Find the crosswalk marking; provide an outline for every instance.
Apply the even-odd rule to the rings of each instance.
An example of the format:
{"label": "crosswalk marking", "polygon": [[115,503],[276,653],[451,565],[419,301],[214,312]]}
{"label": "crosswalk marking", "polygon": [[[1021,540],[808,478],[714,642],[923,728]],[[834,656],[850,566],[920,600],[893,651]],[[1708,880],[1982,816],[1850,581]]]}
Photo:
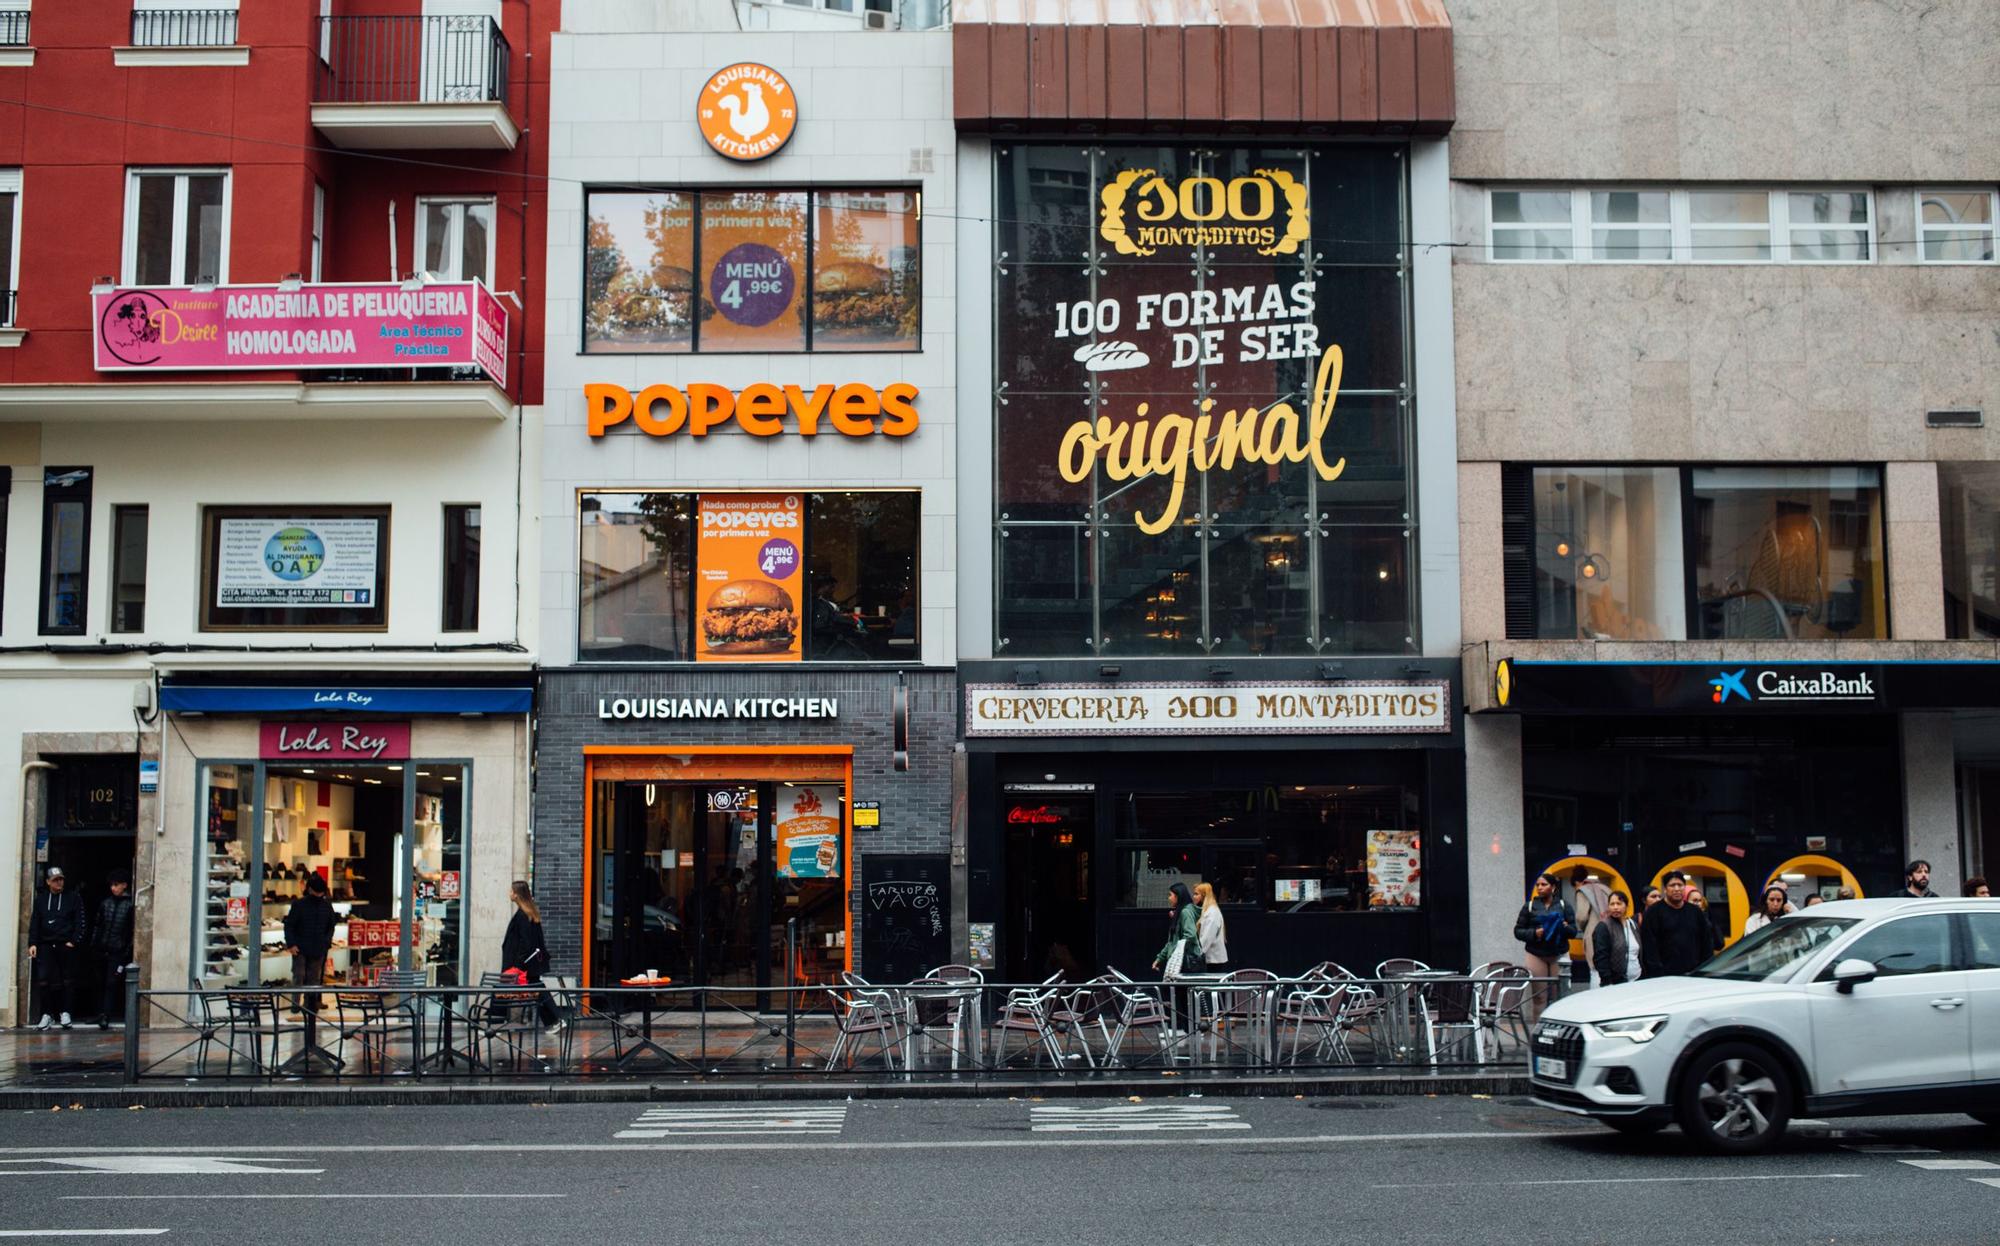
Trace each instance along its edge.
{"label": "crosswalk marking", "polygon": [[1971,1181],[1991,1187],[2000,1188],[2000,1178],[1982,1177],[1969,1178]]}
{"label": "crosswalk marking", "polygon": [[1959,1171],[2000,1169],[2000,1165],[1985,1160],[1969,1159],[1950,1159],[1907,1159],[1900,1162],[1913,1167],[1930,1171]]}
{"label": "crosswalk marking", "polygon": [[1938,1154],[1936,1148],[1911,1145],[1889,1144],[1846,1144],[1843,1149],[1866,1154]]}
{"label": "crosswalk marking", "polygon": [[646,1110],[631,1126],[614,1134],[620,1139],[745,1135],[838,1135],[844,1127],[847,1104],[828,1105],[713,1107],[661,1107]]}
{"label": "crosswalk marking", "polygon": [[1249,1130],[1251,1125],[1237,1117],[1233,1107],[1219,1104],[1126,1104],[1106,1107],[1082,1107],[1062,1105],[1037,1105],[1030,1110],[1031,1132],[1152,1132],[1208,1130]]}

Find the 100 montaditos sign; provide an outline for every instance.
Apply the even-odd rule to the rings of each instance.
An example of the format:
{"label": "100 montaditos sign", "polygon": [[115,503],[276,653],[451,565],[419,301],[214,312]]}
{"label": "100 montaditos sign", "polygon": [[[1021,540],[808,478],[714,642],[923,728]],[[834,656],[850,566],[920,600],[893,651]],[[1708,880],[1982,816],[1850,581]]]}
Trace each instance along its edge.
{"label": "100 montaditos sign", "polygon": [[93,294],[95,369],[101,371],[191,371],[379,367],[478,367],[505,387],[508,322],[504,307],[481,282],[440,282],[407,289],[401,284],[306,285],[293,290],[277,286],[129,287]]}

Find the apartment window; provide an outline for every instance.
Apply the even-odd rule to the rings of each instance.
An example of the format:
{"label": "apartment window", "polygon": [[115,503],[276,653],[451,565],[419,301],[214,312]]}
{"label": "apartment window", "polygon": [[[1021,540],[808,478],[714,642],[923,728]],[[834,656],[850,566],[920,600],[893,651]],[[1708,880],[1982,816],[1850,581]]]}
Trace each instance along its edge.
{"label": "apartment window", "polygon": [[202,630],[328,631],[386,629],[390,511],[384,507],[205,507],[203,514],[203,546],[200,617]]}
{"label": "apartment window", "polygon": [[128,179],[124,284],[166,286],[226,283],[229,221],[228,171],[169,171],[132,170]]}
{"label": "apartment window", "polygon": [[140,47],[185,47],[232,46],[237,43],[237,0],[134,0],[132,19],[132,45]]}
{"label": "apartment window", "polygon": [[579,656],[584,661],[793,662],[802,661],[916,661],[919,655],[919,493],[912,491],[837,491],[783,494],[605,492],[580,495]]}
{"label": "apartment window", "polygon": [[41,635],[81,635],[86,631],[88,607],[88,558],[90,539],[92,469],[88,467],[47,467],[44,471],[40,622]]}
{"label": "apartment window", "polygon": [[442,630],[450,632],[479,630],[479,610],[481,545],[481,508],[477,505],[447,505],[444,511],[444,593]]}
{"label": "apartment window", "polygon": [[1990,188],[1918,191],[1918,222],[1921,259],[1926,262],[1991,263],[1996,259],[1995,232],[1996,226],[1995,193]]}
{"label": "apartment window", "polygon": [[324,187],[315,181],[313,190],[311,253],[309,278],[314,284],[322,280],[324,241],[325,211],[326,200]]}
{"label": "apartment window", "polygon": [[1590,192],[1591,232],[1591,257],[1600,261],[1672,261],[1673,251],[1669,193],[1665,191],[1603,190]]}
{"label": "apartment window", "polygon": [[1734,467],[1692,469],[1688,497],[1695,612],[1689,632],[1695,639],[1884,639],[1888,634],[1880,475],[1875,467]]}
{"label": "apartment window", "polygon": [[920,343],[920,198],[914,189],[595,190],[587,195],[584,348],[587,353],[913,351]]}
{"label": "apartment window", "polygon": [[1566,261],[1573,258],[1575,249],[1571,193],[1566,190],[1493,190],[1489,196],[1491,258],[1497,261]]}
{"label": "apartment window", "polygon": [[1870,260],[1873,233],[1872,195],[1865,191],[1812,191],[1787,194],[1790,260],[1795,263],[1861,263]]}
{"label": "apartment window", "polygon": [[111,632],[139,632],[145,629],[146,585],[147,576],[149,509],[143,505],[122,505],[114,507]]}
{"label": "apartment window", "polygon": [[422,258],[422,270],[448,281],[478,280],[491,285],[494,262],[494,201],[486,198],[473,200],[420,198],[418,202],[417,252]]}
{"label": "apartment window", "polygon": [[1686,191],[1690,261],[1700,263],[1737,262],[1769,262],[1773,257],[1770,194],[1760,191],[1724,190]]}
{"label": "apartment window", "polygon": [[6,290],[0,293],[0,326],[15,325],[19,270],[19,248],[22,178],[21,169],[5,169],[0,171],[0,276],[5,276]]}

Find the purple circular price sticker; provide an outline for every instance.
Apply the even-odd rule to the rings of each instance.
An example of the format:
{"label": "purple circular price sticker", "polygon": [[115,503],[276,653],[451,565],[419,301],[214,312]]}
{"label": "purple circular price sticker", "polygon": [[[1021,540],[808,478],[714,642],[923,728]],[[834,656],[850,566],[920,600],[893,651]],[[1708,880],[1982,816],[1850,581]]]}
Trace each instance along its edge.
{"label": "purple circular price sticker", "polygon": [[760,243],[742,243],[730,249],[715,264],[710,275],[710,299],[727,321],[749,327],[758,327],[771,323],[792,303],[797,283],[792,265],[779,251]]}
{"label": "purple circular price sticker", "polygon": [[771,538],[761,548],[758,555],[758,566],[765,576],[775,580],[789,579],[799,568],[799,552],[795,543],[783,538]]}

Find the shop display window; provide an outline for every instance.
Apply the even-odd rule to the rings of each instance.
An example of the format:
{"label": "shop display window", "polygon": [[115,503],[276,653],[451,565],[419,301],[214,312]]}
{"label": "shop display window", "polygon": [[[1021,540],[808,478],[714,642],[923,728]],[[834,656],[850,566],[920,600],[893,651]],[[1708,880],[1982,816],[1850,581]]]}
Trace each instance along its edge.
{"label": "shop display window", "polygon": [[1091,146],[1021,143],[998,150],[994,244],[996,643],[1001,656],[1262,656],[1414,652],[1418,643],[1404,168],[1393,147]]}
{"label": "shop display window", "polygon": [[386,507],[315,507],[255,508],[212,506],[203,508],[203,539],[200,620],[203,631],[386,631],[388,615],[390,509]]}
{"label": "shop display window", "polygon": [[[785,637],[791,648],[774,645],[768,654],[729,654],[733,657],[775,661],[917,661],[920,651],[920,493],[879,490],[786,494],[786,500],[803,505],[802,549],[786,551],[797,562],[775,580],[791,604]],[[702,660],[727,646],[709,614],[717,576],[702,576],[703,546],[696,536],[701,502],[744,495],[602,491],[580,497],[579,656],[586,661],[672,662]]]}
{"label": "shop display window", "polygon": [[1685,594],[1679,476],[1674,468],[1544,467],[1533,471],[1535,636],[1544,639],[1684,640]]}
{"label": "shop display window", "polygon": [[1689,517],[1696,609],[1691,630],[1697,639],[1868,639],[1888,636],[1880,473],[1874,467],[1692,468]]}
{"label": "shop display window", "polygon": [[1945,604],[1947,636],[1953,639],[2000,639],[2000,463],[1939,463]]}
{"label": "shop display window", "polygon": [[255,866],[254,797],[254,767],[212,763],[201,768],[200,867],[196,872],[195,973],[207,987],[250,986],[258,950],[253,914],[256,905],[253,884]]}
{"label": "shop display window", "polygon": [[912,351],[918,349],[921,294],[921,198],[910,188],[790,189],[592,190],[586,196],[584,352],[614,354],[839,351]]}

